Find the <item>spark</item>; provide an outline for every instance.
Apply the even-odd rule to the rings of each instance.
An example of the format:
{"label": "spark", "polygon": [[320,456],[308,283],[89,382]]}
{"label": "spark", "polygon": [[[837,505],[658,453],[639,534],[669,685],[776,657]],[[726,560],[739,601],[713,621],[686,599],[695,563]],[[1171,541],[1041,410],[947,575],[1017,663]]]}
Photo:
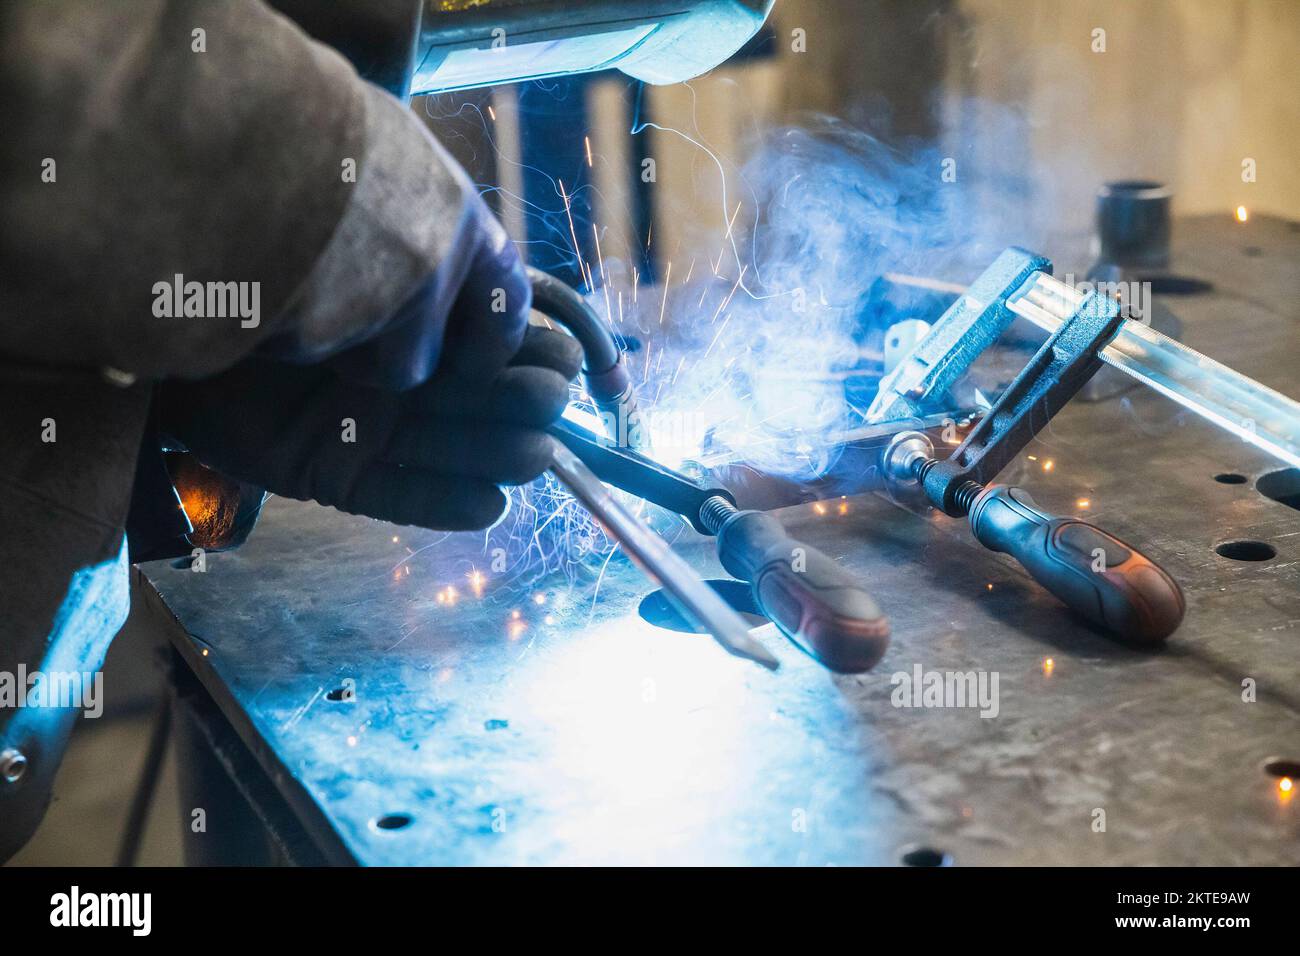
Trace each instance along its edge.
{"label": "spark", "polygon": [[589,136],[584,136],[584,140],[586,157],[589,168],[593,167],[593,161],[590,138]]}
{"label": "spark", "polygon": [[[682,283],[684,286],[689,284],[693,274],[699,256],[693,256],[691,263],[686,276]],[[671,267],[671,262],[669,264]]]}
{"label": "spark", "polygon": [[486,578],[484,574],[476,569],[473,569],[467,576],[470,586],[476,597],[482,597],[484,590]]}
{"label": "spark", "polygon": [[662,325],[665,313],[672,268],[672,261],[670,260],[667,266],[662,298],[661,303],[661,308],[659,318],[659,324]]}
{"label": "spark", "polygon": [[1239,205],[1235,211],[1235,216],[1238,222],[1245,223],[1249,220],[1249,213],[1247,209],[1244,205]]}
{"label": "spark", "polygon": [[1046,472],[1050,472],[1054,470],[1055,464],[1054,460],[1050,459],[1044,461],[1042,465],[1042,470]]}
{"label": "spark", "polygon": [[744,278],[745,273],[748,267],[747,266],[740,271],[742,272],[711,320],[711,324],[716,321],[718,317],[731,301]]}
{"label": "spark", "polygon": [[599,232],[595,223],[593,221],[592,226],[592,231],[597,252],[602,283],[607,283],[607,279],[601,245]]}
{"label": "spark", "polygon": [[719,328],[717,333],[704,354],[703,358],[707,359],[729,322],[731,317],[729,312],[727,316]]}
{"label": "spark", "polygon": [[1077,508],[1081,510],[1089,508],[1091,505],[1090,499],[1084,498],[1080,498],[1076,503]]}
{"label": "spark", "polygon": [[1049,657],[1043,660],[1042,667],[1043,672],[1046,677],[1051,677],[1055,668],[1055,662],[1053,658]]}
{"label": "spark", "polygon": [[587,283],[589,288],[594,288],[591,282],[590,273],[583,262],[576,234],[576,230],[572,215],[570,198],[565,189],[562,179],[557,179],[559,188],[564,204],[574,250],[579,262],[580,271],[584,271],[587,276]]}

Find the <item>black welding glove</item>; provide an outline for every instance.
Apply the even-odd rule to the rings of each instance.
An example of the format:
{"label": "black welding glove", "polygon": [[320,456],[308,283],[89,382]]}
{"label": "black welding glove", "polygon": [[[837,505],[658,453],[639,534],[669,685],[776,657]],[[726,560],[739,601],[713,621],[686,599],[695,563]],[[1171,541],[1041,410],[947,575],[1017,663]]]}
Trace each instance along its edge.
{"label": "black welding glove", "polygon": [[213,469],[278,494],[392,522],[449,530],[486,528],[501,515],[507,502],[499,485],[523,484],[539,476],[550,464],[550,440],[543,429],[561,415],[568,398],[568,384],[578,371],[583,357],[576,341],[561,333],[530,326],[517,355],[494,375],[477,377],[449,364],[416,389],[394,392],[353,384],[324,366],[298,366],[260,359],[247,361],[222,374],[197,382],[169,381],[159,388],[160,428]]}

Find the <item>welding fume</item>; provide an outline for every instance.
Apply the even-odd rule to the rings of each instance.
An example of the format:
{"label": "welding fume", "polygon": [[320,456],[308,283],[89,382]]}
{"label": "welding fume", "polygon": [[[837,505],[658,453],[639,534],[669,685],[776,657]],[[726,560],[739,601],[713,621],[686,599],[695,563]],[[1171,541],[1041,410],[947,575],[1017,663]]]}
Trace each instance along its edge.
{"label": "welding fume", "polygon": [[[1300,200],[1280,170],[1300,128],[1283,100],[1281,36],[1300,40],[1300,17],[1264,0],[1245,0],[1232,23],[1207,5],[918,0],[12,0],[0,6],[0,79],[8,119],[0,150],[0,558],[0,863],[45,865],[519,865],[1258,865],[1300,833],[1287,793],[1300,768],[1284,743],[1295,714],[1276,637],[1294,624],[1300,411],[1277,360],[1297,348],[1293,279]],[[1187,53],[1228,34],[1259,56],[1222,62],[1201,115],[1189,110]],[[1193,767],[1170,752],[1269,779],[1264,795],[1219,778],[1193,806]],[[1266,722],[1214,694],[1279,672]],[[1202,859],[1157,825],[1154,806],[1218,836]],[[1226,106],[1247,85],[1295,124]],[[1249,639],[1223,645],[1222,634],[1258,606],[1271,608]],[[91,824],[85,806],[100,786],[119,823]],[[1250,770],[1210,753],[1221,735],[1250,755]],[[115,789],[87,766],[137,765]],[[175,917],[159,884],[153,934]],[[118,925],[94,906],[79,925]]]}

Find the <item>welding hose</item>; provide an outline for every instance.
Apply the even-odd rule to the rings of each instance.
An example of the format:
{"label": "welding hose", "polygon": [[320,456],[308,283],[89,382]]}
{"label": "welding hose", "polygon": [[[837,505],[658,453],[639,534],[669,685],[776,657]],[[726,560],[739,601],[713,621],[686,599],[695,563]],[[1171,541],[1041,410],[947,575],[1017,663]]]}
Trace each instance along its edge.
{"label": "welding hose", "polygon": [[612,332],[580,294],[561,280],[536,268],[528,267],[527,272],[532,288],[533,308],[566,330],[579,342],[584,354],[583,379],[588,392],[599,411],[610,438],[618,445],[640,451],[648,451],[648,435],[641,426],[633,382],[623,355]]}

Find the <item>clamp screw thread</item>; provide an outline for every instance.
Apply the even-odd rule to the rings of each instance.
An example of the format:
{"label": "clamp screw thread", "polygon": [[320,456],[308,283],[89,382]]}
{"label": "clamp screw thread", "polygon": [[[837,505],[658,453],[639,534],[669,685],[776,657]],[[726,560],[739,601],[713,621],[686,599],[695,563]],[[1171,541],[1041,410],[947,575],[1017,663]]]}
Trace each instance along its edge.
{"label": "clamp screw thread", "polygon": [[701,507],[699,516],[701,524],[713,535],[717,535],[728,518],[737,513],[737,509],[731,502],[720,496],[714,496],[707,499]]}

